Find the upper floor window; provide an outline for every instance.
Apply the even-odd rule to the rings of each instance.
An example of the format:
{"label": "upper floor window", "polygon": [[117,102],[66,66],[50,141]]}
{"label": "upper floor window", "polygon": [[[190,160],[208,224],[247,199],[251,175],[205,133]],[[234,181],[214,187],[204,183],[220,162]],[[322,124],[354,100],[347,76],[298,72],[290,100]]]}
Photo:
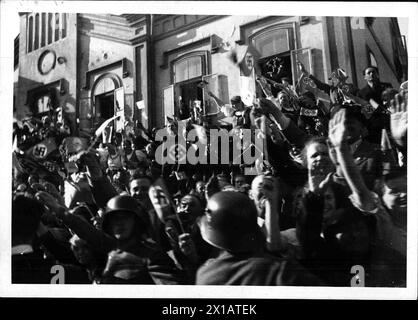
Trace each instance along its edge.
{"label": "upper floor window", "polygon": [[282,53],[287,52],[293,49],[293,42],[292,29],[287,27],[278,26],[253,35],[251,39],[253,45],[260,53],[262,57],[266,57],[276,55]]}
{"label": "upper floor window", "polygon": [[174,62],[173,65],[174,83],[182,82],[188,80],[195,78],[200,77],[204,75],[204,65],[205,67],[204,55],[195,55],[186,57]]}
{"label": "upper floor window", "polygon": [[68,18],[66,13],[35,13],[27,15],[27,51],[30,52],[36,50],[61,39],[65,38],[67,34],[67,22]]}

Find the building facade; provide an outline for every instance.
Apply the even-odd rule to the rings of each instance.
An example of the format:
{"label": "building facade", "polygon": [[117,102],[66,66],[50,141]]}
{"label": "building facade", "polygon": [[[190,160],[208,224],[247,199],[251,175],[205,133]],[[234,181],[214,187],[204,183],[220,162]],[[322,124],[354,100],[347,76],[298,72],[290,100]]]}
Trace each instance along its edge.
{"label": "building facade", "polygon": [[[407,78],[407,56],[396,18],[301,17],[297,16],[208,16],[186,15],[142,15],[138,14],[112,15],[48,13],[22,13],[18,51],[18,78],[15,90],[15,116],[20,119],[26,116],[59,113],[68,120],[75,134],[90,135],[101,122],[115,115],[121,116],[113,123],[117,131],[140,120],[145,127],[152,128],[164,125],[166,116],[188,117],[191,105],[197,101],[202,105],[206,114],[216,110],[207,94],[208,89],[226,103],[235,95],[241,95],[255,90],[255,74],[244,75],[231,59],[231,53],[238,47],[249,46],[256,49],[254,57],[258,72],[278,81],[279,77],[286,77],[295,85],[300,77],[295,62],[300,59],[312,74],[322,81],[327,82],[332,69],[339,67],[345,69],[349,77],[348,81],[361,88],[365,85],[362,72],[367,65],[375,65],[379,68],[382,81],[389,82],[396,88]],[[274,68],[281,64],[280,73]]]}

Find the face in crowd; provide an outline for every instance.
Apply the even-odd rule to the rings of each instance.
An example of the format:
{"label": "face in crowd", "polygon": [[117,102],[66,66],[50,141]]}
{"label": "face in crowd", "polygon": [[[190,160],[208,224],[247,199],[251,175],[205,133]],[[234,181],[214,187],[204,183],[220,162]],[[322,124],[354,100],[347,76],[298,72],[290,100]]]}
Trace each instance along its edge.
{"label": "face in crowd", "polygon": [[130,154],[133,150],[132,151],[132,146],[131,141],[127,140],[125,140],[124,142],[123,140],[122,147],[126,154]]}
{"label": "face in crowd", "polygon": [[290,102],[289,98],[287,94],[281,91],[282,92],[279,92],[277,97],[277,101],[282,109],[286,110],[290,110]]}
{"label": "face in crowd", "polygon": [[231,101],[231,104],[234,109],[238,111],[242,111],[244,109],[244,105],[242,101],[241,100],[237,102],[235,102]]}
{"label": "face in crowd", "polygon": [[203,197],[204,197],[205,193],[205,182],[203,181],[199,181],[196,183],[196,187],[195,189],[197,193],[198,194]]}
{"label": "face in crowd", "polygon": [[383,187],[383,199],[384,203],[389,210],[396,215],[406,216],[407,212],[407,178],[406,174],[386,180]]}
{"label": "face in crowd", "polygon": [[338,86],[342,83],[342,79],[339,78],[336,74],[332,74],[331,77],[331,82],[334,87]]}
{"label": "face in crowd", "polygon": [[130,188],[130,195],[134,198],[139,201],[144,201],[149,199],[148,193],[151,186],[151,182],[149,179],[145,178],[138,178],[140,179],[136,179],[132,180],[129,186]]}
{"label": "face in crowd", "polygon": [[379,80],[379,74],[377,69],[372,67],[368,68],[364,71],[364,79],[369,82],[378,82]]}
{"label": "face in crowd", "polygon": [[203,209],[201,204],[199,200],[195,197],[191,195],[185,195],[180,201],[177,208],[177,211],[179,215],[181,220],[189,223],[193,223],[197,217],[203,213]]}
{"label": "face in crowd", "polygon": [[221,189],[226,186],[230,184],[230,183],[227,177],[226,177],[222,175],[218,175],[217,178],[219,186]]}
{"label": "face in crowd", "polygon": [[331,172],[334,167],[329,154],[328,146],[324,143],[316,142],[311,142],[306,148],[306,164],[307,168],[310,173],[315,174],[325,175]]}
{"label": "face in crowd", "polygon": [[127,212],[121,211],[122,212],[113,213],[109,218],[110,234],[120,241],[124,241],[128,240],[132,238],[136,223],[135,214],[131,212]]}
{"label": "face in crowd", "polygon": [[246,184],[246,181],[245,176],[239,175],[235,177],[234,183],[234,187],[239,190],[242,186]]}
{"label": "face in crowd", "polygon": [[85,241],[76,236],[74,236],[70,239],[71,249],[75,257],[80,264],[86,266],[91,265],[94,261],[94,257],[91,249]]}

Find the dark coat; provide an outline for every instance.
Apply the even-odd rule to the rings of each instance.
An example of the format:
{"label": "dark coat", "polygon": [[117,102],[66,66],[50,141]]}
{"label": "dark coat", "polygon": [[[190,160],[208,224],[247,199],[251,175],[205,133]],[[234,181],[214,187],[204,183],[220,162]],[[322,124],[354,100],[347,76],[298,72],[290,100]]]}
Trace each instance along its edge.
{"label": "dark coat", "polygon": [[200,267],[197,273],[196,282],[197,285],[242,285],[273,286],[312,286],[321,285],[320,281],[301,266],[290,260],[282,260],[265,253],[234,254],[224,251],[216,258],[210,259]]}
{"label": "dark coat", "polygon": [[388,88],[392,88],[392,86],[390,83],[380,82],[378,85],[373,88],[372,88],[368,85],[367,85],[360,90],[358,96],[367,101],[371,99],[375,101],[380,105],[382,105],[382,93]]}

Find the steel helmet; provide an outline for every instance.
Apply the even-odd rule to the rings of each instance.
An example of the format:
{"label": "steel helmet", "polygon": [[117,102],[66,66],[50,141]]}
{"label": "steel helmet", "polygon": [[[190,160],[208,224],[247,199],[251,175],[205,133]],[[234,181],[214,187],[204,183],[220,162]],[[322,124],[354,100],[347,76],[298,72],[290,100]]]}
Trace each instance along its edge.
{"label": "steel helmet", "polygon": [[265,240],[260,228],[257,223],[257,211],[254,203],[249,197],[242,193],[230,191],[225,191],[214,194],[208,201],[205,215],[200,219],[199,224],[202,236],[205,241],[214,246],[232,252],[246,252],[255,251],[263,245]]}
{"label": "steel helmet", "polygon": [[102,226],[103,231],[108,232],[109,228],[109,217],[113,214],[122,212],[134,214],[138,221],[138,225],[142,230],[142,231],[146,229],[146,214],[143,209],[134,198],[129,195],[119,195],[110,199],[107,204],[103,217]]}

